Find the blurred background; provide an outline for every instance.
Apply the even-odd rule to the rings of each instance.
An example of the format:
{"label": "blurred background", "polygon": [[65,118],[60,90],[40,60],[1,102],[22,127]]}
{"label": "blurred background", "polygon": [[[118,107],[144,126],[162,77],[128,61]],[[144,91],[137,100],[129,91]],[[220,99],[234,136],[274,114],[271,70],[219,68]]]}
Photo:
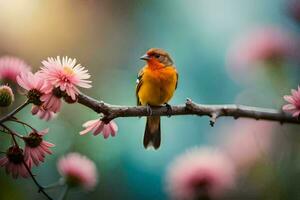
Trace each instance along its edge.
{"label": "blurred background", "polygon": [[[41,65],[41,61],[48,57],[67,56],[74,58],[89,70],[92,76],[92,88],[83,92],[95,98],[112,104],[125,105],[135,105],[135,82],[138,71],[145,63],[139,59],[150,47],[159,47],[165,49],[172,55],[179,73],[179,83],[178,88],[170,104],[183,104],[188,97],[201,104],[225,104],[232,103],[280,109],[284,102],[282,96],[290,93],[290,88],[296,88],[300,80],[298,45],[300,18],[295,6],[291,6],[292,1],[282,0],[225,0],[147,1],[133,0],[129,1],[61,0],[44,1],[32,0],[0,0],[0,55],[14,55],[23,59],[36,71]],[[64,105],[57,118],[47,123],[30,114],[30,107],[18,114],[18,117],[40,129],[50,127],[50,132],[45,139],[56,145],[53,155],[47,157],[45,163],[33,170],[41,184],[46,185],[57,181],[60,177],[56,168],[56,161],[60,156],[73,151],[80,152],[96,162],[100,177],[98,186],[93,192],[87,193],[80,190],[72,190],[67,199],[167,199],[165,179],[166,170],[170,163],[178,155],[195,146],[210,146],[226,150],[230,147],[236,147],[235,151],[250,153],[255,149],[255,160],[250,164],[246,161],[239,169],[240,177],[238,187],[231,194],[237,199],[300,199],[299,184],[300,177],[299,136],[299,126],[265,122],[257,123],[253,120],[235,120],[227,118],[219,118],[214,128],[210,127],[208,117],[181,116],[162,119],[162,145],[158,151],[144,149],[142,143],[145,124],[145,118],[123,118],[115,119],[120,129],[117,136],[106,140],[101,136],[94,137],[90,134],[83,136],[78,135],[85,121],[97,118],[96,113],[81,105]],[[31,179],[20,179],[14,180],[0,169],[0,199],[42,199]],[[246,131],[252,139],[250,143],[239,146],[245,139],[229,139],[237,134],[241,136]],[[2,134],[0,138],[0,150],[4,152],[10,142],[7,136]],[[55,197],[59,195],[61,189],[53,189],[48,192]],[[26,97],[18,96],[14,106],[23,101]],[[242,148],[251,144],[245,152]],[[22,132],[22,127],[14,127]],[[237,144],[229,144],[235,140]]]}

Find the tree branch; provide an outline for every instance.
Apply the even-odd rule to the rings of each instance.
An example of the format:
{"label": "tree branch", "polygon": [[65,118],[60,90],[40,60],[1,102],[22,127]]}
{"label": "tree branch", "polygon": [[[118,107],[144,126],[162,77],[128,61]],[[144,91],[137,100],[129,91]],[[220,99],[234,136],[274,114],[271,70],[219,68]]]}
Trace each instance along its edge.
{"label": "tree branch", "polygon": [[250,118],[258,120],[262,120],[277,121],[281,123],[287,123],[300,124],[300,120],[299,120],[288,113],[285,113],[280,110],[271,109],[238,105],[231,104],[227,105],[208,105],[198,104],[188,99],[184,105],[180,105],[172,106],[170,111],[165,106],[157,107],[151,107],[152,112],[149,112],[149,108],[146,106],[121,106],[108,104],[101,101],[96,100],[84,94],[78,94],[78,103],[88,107],[98,113],[103,113],[104,115],[103,121],[109,121],[116,118],[123,117],[130,117],[155,116],[166,116],[185,115],[189,115],[206,116],[210,117],[210,124],[213,126],[217,118],[222,117],[233,117],[234,119],[241,118]]}
{"label": "tree branch", "polygon": [[29,101],[28,100],[22,104],[14,110],[8,114],[1,118],[0,119],[0,124],[10,119],[11,118],[20,111],[24,108],[29,104]]}

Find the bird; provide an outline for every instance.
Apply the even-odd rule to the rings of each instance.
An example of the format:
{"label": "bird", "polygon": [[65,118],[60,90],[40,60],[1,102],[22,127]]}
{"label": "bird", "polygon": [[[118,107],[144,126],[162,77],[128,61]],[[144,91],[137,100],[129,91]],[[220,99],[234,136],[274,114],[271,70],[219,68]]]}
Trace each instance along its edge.
{"label": "bird", "polygon": [[[139,71],[136,83],[136,90],[137,106],[147,106],[151,114],[151,112],[151,106],[167,106],[168,111],[170,111],[171,107],[168,103],[173,96],[178,84],[178,74],[176,68],[172,59],[170,55],[165,50],[158,48],[150,48],[143,56],[139,58],[146,61],[146,65]],[[155,149],[159,149],[161,142],[161,123],[160,116],[152,116],[151,115],[147,117],[145,130],[144,135],[143,144],[146,149],[151,146]]]}

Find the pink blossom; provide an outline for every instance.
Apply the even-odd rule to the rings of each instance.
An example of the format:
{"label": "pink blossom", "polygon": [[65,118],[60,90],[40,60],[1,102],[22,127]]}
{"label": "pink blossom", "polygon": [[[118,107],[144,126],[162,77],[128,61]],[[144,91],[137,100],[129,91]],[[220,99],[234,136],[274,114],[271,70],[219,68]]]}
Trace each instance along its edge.
{"label": "pink blossom", "polygon": [[209,199],[220,198],[227,190],[232,189],[235,184],[235,169],[230,159],[226,155],[219,151],[209,148],[194,148],[179,156],[176,160],[172,162],[168,169],[166,179],[167,185],[167,189],[172,199],[184,200],[199,199]]}
{"label": "pink blossom", "polygon": [[290,104],[287,104],[282,107],[283,111],[289,112],[290,113],[295,117],[299,117],[300,111],[300,88],[298,85],[298,90],[296,90],[292,89],[291,92],[292,95],[286,95],[284,96],[284,100],[288,102]]}
{"label": "pink blossom", "polygon": [[255,30],[243,36],[236,41],[231,48],[229,52],[229,64],[238,67],[250,65],[255,64],[256,62],[272,60],[277,59],[281,59],[293,56],[295,52],[296,46],[296,41],[290,34],[279,28],[275,27],[262,27]]}
{"label": "pink blossom", "polygon": [[269,155],[272,145],[272,132],[274,128],[274,124],[269,122],[246,119],[240,119],[228,128],[222,128],[222,133],[226,138],[222,138],[221,142],[225,151],[232,159],[237,167],[247,169],[254,165],[257,161],[265,156]]}
{"label": "pink blossom", "polygon": [[62,102],[62,98],[61,100],[62,95],[60,91],[57,90],[57,88],[55,89],[53,89],[50,93],[44,94],[41,98],[42,101],[44,101],[44,107],[47,109],[45,110],[49,110],[55,113],[59,112],[61,108]]}
{"label": "pink blossom", "polygon": [[52,111],[46,109],[42,106],[34,106],[36,105],[32,106],[31,112],[33,115],[37,115],[40,119],[47,121],[51,120],[56,117],[56,114]]}
{"label": "pink blossom", "polygon": [[22,60],[19,58],[11,56],[4,56],[0,57],[0,79],[10,80],[11,81],[16,82],[16,79],[18,75],[19,75],[23,72],[29,72],[31,68],[31,67]]}
{"label": "pink blossom", "polygon": [[297,51],[300,49],[297,47],[298,39],[294,35],[281,28],[275,27],[269,26],[271,27],[263,27],[255,29],[248,33],[243,35],[235,41],[229,50],[227,57],[227,69],[230,76],[235,80],[240,82],[251,81],[262,73],[257,70],[265,70],[261,66],[265,67],[274,66],[282,66],[282,64],[286,63],[290,60],[297,60]]}
{"label": "pink blossom", "polygon": [[29,176],[29,174],[24,164],[24,159],[23,150],[16,146],[13,146],[9,148],[6,153],[6,156],[2,158],[0,158],[0,167],[5,167],[7,175],[8,174],[10,174],[14,177],[12,178],[17,178],[20,176],[24,178],[30,177]]}
{"label": "pink blossom", "polygon": [[86,129],[80,132],[80,135],[83,135],[89,132],[92,132],[96,137],[101,131],[105,139],[109,137],[110,135],[114,137],[116,134],[118,130],[118,127],[116,123],[112,120],[107,124],[106,124],[100,119],[95,119],[97,120],[92,120],[88,121],[83,124],[83,127],[86,128]]}
{"label": "pink blossom", "polygon": [[63,57],[61,61],[59,56],[56,58],[49,58],[46,60],[42,61],[43,67],[41,72],[44,74],[45,79],[49,81],[53,88],[59,88],[62,92],[66,92],[68,96],[69,96],[74,100],[76,99],[76,95],[80,92],[77,87],[89,88],[92,86],[90,85],[91,81],[89,80],[90,76],[87,69],[86,71],[80,64],[76,64],[76,59],[72,59],[67,57]]}
{"label": "pink blossom", "polygon": [[23,88],[28,91],[27,94],[27,96],[30,102],[38,106],[42,105],[41,96],[48,91],[47,89],[45,80],[40,76],[40,73],[36,73],[34,74],[30,72],[23,72],[18,76],[17,77],[17,83]]}
{"label": "pink blossom", "polygon": [[46,129],[38,132],[33,132],[28,135],[29,136],[23,137],[23,139],[25,142],[25,149],[24,156],[27,163],[29,167],[32,167],[33,164],[37,166],[41,163],[39,162],[44,162],[44,157],[45,159],[46,154],[52,154],[52,152],[50,149],[50,148],[55,146],[55,145],[49,142],[43,140],[43,136],[47,134],[49,130],[50,129]]}
{"label": "pink blossom", "polygon": [[289,15],[295,20],[299,23],[300,21],[300,4],[299,0],[292,0],[290,1],[289,1],[287,9]]}
{"label": "pink blossom", "polygon": [[33,115],[36,115],[43,119],[47,121],[53,118],[54,117],[54,113],[53,111],[46,108],[48,104],[45,103],[45,98],[42,98],[46,95],[51,92],[51,87],[50,90],[48,84],[42,77],[40,72],[38,72],[34,74],[30,72],[25,72],[27,73],[22,73],[17,77],[17,81],[20,86],[26,90],[27,90],[27,96],[30,102],[34,104],[31,111]]}
{"label": "pink blossom", "polygon": [[17,83],[22,87],[29,92],[31,90],[37,90],[41,93],[44,93],[45,91],[46,86],[45,82],[41,76],[40,77],[40,73],[33,74],[32,72],[22,72],[15,78],[17,79]]}
{"label": "pink blossom", "polygon": [[97,182],[97,178],[98,176],[96,167],[93,161],[92,161],[86,157],[77,153],[69,153],[69,154],[59,160],[57,165],[59,173],[64,177],[66,183],[70,186],[81,186],[87,190],[91,190],[92,189],[96,186]]}

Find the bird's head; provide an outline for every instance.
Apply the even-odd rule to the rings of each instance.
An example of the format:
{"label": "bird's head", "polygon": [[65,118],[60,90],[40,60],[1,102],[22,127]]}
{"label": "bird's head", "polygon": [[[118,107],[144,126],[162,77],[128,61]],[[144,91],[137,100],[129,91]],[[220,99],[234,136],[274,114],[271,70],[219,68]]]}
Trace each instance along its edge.
{"label": "bird's head", "polygon": [[140,59],[144,60],[149,64],[147,65],[158,67],[164,67],[168,66],[173,65],[173,61],[170,56],[165,50],[157,48],[152,48],[148,50],[145,55],[143,55]]}

